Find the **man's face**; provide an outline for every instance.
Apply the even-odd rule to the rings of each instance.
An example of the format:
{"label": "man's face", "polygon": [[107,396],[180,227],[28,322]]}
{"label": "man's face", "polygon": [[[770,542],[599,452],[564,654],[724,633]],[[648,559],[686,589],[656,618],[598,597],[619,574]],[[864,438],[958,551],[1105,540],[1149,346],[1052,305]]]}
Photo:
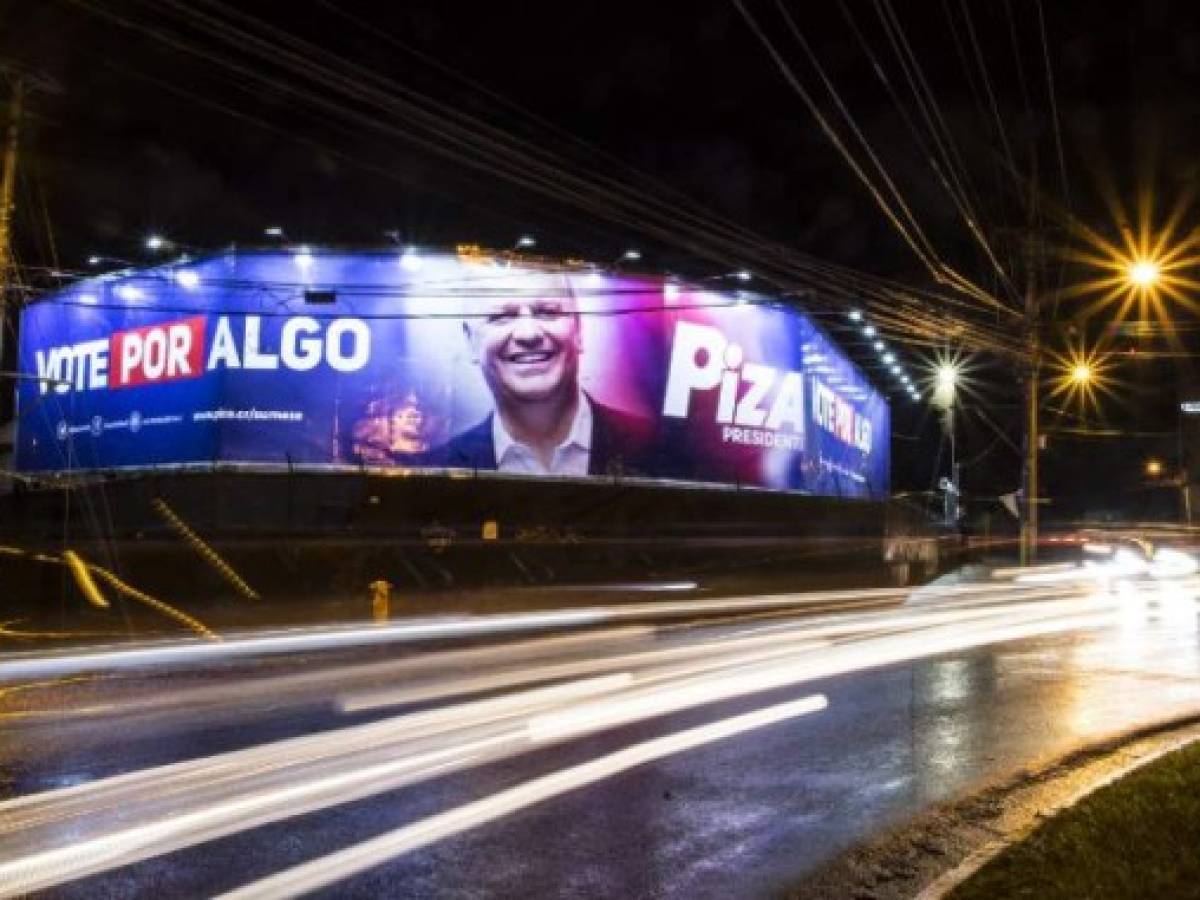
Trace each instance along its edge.
{"label": "man's face", "polygon": [[474,355],[494,395],[521,402],[534,402],[577,391],[578,364],[581,348],[579,316],[569,299],[500,299],[491,305],[485,318],[473,322],[469,328]]}

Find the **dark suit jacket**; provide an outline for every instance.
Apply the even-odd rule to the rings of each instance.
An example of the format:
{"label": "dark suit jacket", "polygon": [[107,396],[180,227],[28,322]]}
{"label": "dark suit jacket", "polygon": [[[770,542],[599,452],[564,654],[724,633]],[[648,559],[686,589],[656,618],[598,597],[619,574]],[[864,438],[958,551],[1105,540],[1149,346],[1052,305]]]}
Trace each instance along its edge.
{"label": "dark suit jacket", "polygon": [[[592,412],[592,431],[588,475],[650,476],[654,474],[655,448],[654,422],[603,405],[588,397]],[[487,470],[497,469],[493,439],[493,412],[476,425],[449,440],[443,447],[432,452],[430,464],[452,468]]]}

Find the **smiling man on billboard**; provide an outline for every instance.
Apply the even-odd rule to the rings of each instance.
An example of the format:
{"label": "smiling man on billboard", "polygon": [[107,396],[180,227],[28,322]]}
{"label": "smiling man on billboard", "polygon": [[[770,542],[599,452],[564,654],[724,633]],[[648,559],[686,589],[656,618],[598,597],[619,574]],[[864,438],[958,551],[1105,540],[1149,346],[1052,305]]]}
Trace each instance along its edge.
{"label": "smiling man on billboard", "polygon": [[579,366],[583,346],[581,317],[568,287],[559,295],[498,297],[487,299],[481,313],[465,319],[464,328],[473,356],[493,397],[495,409],[478,424],[449,441],[437,456],[437,462],[448,467],[484,469],[552,476],[621,475],[650,475],[654,435],[653,423],[602,404],[580,387]]}

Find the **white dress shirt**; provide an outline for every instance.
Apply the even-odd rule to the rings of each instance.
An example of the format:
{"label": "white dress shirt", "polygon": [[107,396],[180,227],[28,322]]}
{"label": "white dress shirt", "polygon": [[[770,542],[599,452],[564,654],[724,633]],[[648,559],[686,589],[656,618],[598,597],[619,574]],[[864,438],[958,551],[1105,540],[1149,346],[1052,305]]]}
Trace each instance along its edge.
{"label": "white dress shirt", "polygon": [[493,444],[498,471],[540,475],[574,476],[579,477],[588,475],[590,456],[593,416],[590,404],[585,395],[581,392],[578,399],[576,412],[567,436],[555,449],[549,467],[545,467],[529,446],[514,439],[505,428],[499,410],[493,414]]}

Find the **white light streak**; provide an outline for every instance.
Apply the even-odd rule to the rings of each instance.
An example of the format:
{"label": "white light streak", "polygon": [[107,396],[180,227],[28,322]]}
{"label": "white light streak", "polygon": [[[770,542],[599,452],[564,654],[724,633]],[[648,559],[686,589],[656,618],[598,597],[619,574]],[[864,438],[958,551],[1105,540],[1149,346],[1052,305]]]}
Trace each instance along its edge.
{"label": "white light streak", "polygon": [[[232,637],[220,643],[179,641],[135,647],[99,648],[81,652],[13,657],[0,662],[0,682],[24,678],[39,678],[105,669],[120,669],[159,665],[176,666],[280,653],[296,653],[393,643],[426,641],[618,623],[634,619],[665,619],[713,614],[729,614],[839,603],[904,600],[911,591],[899,588],[876,588],[723,598],[664,601],[508,614],[419,619],[382,626],[340,626],[261,633],[242,638]],[[945,589],[942,596],[971,596],[998,590],[994,585],[961,585]]]}
{"label": "white light streak", "polygon": [[576,766],[554,772],[474,802],[438,814],[338,852],[276,874],[223,895],[227,898],[288,898],[326,886],[411,851],[647,763],[783,721],[823,710],[829,704],[823,695],[814,695],[643,742]]}
{"label": "white light streak", "polygon": [[[588,658],[576,655],[598,636],[580,634],[430,654],[431,673],[420,673],[418,659],[306,673],[298,678],[359,673],[385,678],[384,665],[411,665],[399,690],[445,694],[541,681],[539,688],[440,706],[420,712],[131,773],[0,803],[10,849],[30,833],[37,852],[22,856],[9,850],[0,866],[0,894],[33,891],[287,817],[313,811],[605,729],[844,674],[1023,638],[1114,625],[1130,604],[1118,594],[1098,594],[1090,587],[1029,587],[993,583],[924,590],[924,606],[813,617],[730,632],[726,629],[659,636],[660,646]],[[382,860],[561,793],[542,786],[591,784],[581,773],[606,773],[614,760],[645,746],[671,747],[677,735],[668,735],[442,813],[386,837]],[[241,890],[310,890],[346,876],[345,859],[376,859],[372,841]],[[824,592],[815,597],[887,597],[880,592]],[[632,604],[602,609],[607,614],[657,608],[660,604]],[[736,598],[732,609],[751,601],[797,602],[795,595],[775,598]],[[559,657],[521,664],[520,654],[560,653]],[[614,637],[643,635],[635,628],[606,633],[602,645]],[[730,608],[729,600],[676,603],[693,610],[709,602]],[[732,720],[751,721],[785,704]],[[570,682],[570,666],[591,677]],[[682,734],[724,727],[721,721]],[[47,838],[67,844],[43,850]]]}

